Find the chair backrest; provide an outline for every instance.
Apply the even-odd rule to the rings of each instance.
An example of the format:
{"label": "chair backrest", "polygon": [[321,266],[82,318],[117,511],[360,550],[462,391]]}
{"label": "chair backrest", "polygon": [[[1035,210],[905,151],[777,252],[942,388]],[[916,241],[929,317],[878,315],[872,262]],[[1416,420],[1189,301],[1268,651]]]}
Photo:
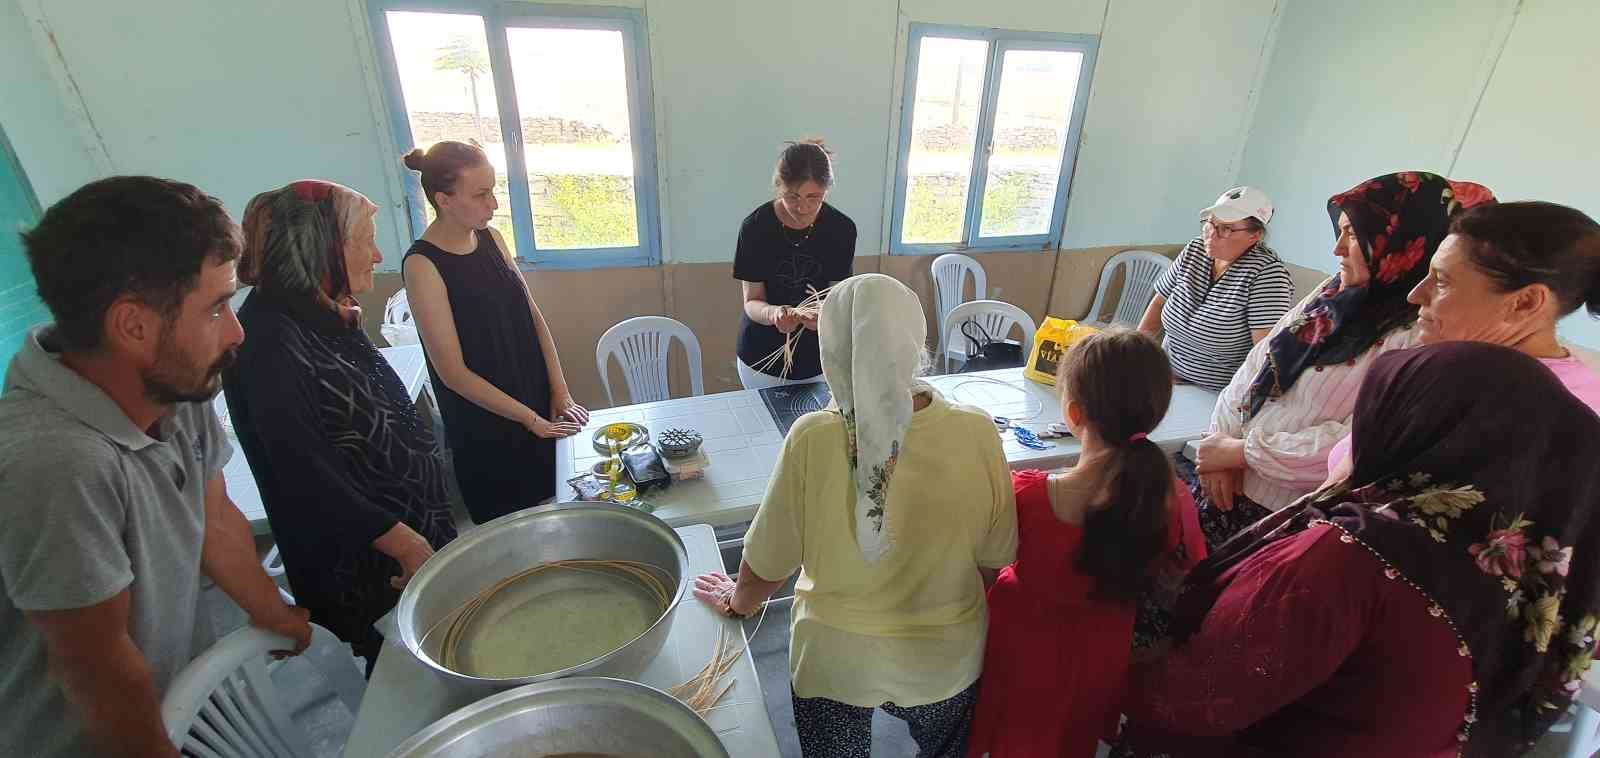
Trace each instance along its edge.
{"label": "chair backrest", "polygon": [[[262,561],[262,566],[266,574],[275,581],[279,577],[285,576],[286,572],[278,546],[274,544]],[[284,603],[291,606],[295,605],[295,599],[289,592],[280,585],[277,590]]]}
{"label": "chair backrest", "polygon": [[391,346],[411,344],[420,344],[420,338],[413,320],[406,290],[402,288],[387,300],[385,307],[383,321],[380,327],[380,333]]}
{"label": "chair backrest", "polygon": [[[1022,329],[1022,351],[1025,359],[1031,348],[1036,325],[1030,316],[1017,306],[999,300],[977,300],[958,305],[946,316],[941,329],[941,343],[953,346],[964,345],[964,338],[960,330],[962,323],[969,320],[976,321],[993,340],[1003,340],[1009,338],[1014,326]],[[949,350],[943,350],[943,371],[948,372],[950,368]]]}
{"label": "chair backrest", "polygon": [[623,369],[631,403],[651,402],[669,399],[668,358],[672,339],[680,340],[685,348],[693,395],[704,395],[700,344],[692,331],[681,322],[664,316],[642,316],[624,320],[607,330],[598,341],[596,349],[596,364],[610,405],[616,405],[608,370],[609,358],[615,354]]}
{"label": "chair backrest", "polygon": [[[227,635],[183,669],[168,688],[162,704],[162,714],[169,738],[184,754],[206,758],[308,758],[312,755],[306,734],[295,727],[268,673],[267,662],[271,651],[293,648],[293,641],[248,626]],[[332,636],[324,629],[312,627],[319,637]]]}
{"label": "chair backrest", "polygon": [[[953,253],[937,256],[930,267],[934,286],[935,323],[942,325],[951,310],[965,301],[965,282],[969,276],[974,282],[974,300],[982,300],[988,297],[986,273],[976,260],[966,255]],[[941,353],[947,351],[942,336],[939,348]]]}
{"label": "chair backrest", "polygon": [[1117,254],[1110,259],[1103,268],[1095,297],[1085,320],[1092,322],[1099,321],[1109,285],[1119,267],[1125,271],[1122,290],[1118,298],[1116,310],[1108,322],[1137,325],[1155,293],[1154,283],[1172,264],[1172,260],[1154,252],[1142,250],[1129,250]]}

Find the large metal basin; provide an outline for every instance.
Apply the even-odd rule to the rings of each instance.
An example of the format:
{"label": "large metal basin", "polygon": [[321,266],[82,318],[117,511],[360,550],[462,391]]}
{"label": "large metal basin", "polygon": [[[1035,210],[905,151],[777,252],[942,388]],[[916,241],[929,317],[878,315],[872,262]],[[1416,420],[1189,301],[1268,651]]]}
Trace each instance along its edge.
{"label": "large metal basin", "polygon": [[569,754],[595,754],[623,758],[728,758],[729,754],[711,728],[687,706],[662,691],[629,681],[592,677],[578,677],[530,685],[489,697],[440,719],[399,746],[389,758],[539,758]]}
{"label": "large metal basin", "polygon": [[[577,503],[541,507],[503,516],[466,533],[428,560],[403,591],[394,615],[402,643],[420,661],[441,676],[458,683],[481,687],[485,693],[575,675],[604,676],[636,679],[661,650],[690,581],[687,550],[676,532],[656,517],[633,508],[611,504]],[[618,560],[636,561],[661,568],[669,579],[668,588],[675,588],[663,616],[642,634],[611,652],[569,668],[528,676],[497,678],[468,675],[446,668],[425,645],[425,636],[467,600],[504,578],[541,563],[573,559]]]}

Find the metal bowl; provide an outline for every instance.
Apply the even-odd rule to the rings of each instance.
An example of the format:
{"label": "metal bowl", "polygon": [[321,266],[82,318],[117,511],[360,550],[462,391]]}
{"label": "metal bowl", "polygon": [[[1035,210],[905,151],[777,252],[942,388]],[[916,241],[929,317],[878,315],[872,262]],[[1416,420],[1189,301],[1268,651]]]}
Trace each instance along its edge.
{"label": "metal bowl", "polygon": [[504,758],[574,754],[594,754],[632,758],[728,758],[728,752],[712,729],[688,707],[665,692],[634,682],[585,676],[535,684],[494,695],[443,717],[396,748],[389,758]]}
{"label": "metal bowl", "polygon": [[[586,502],[540,507],[503,516],[465,533],[426,562],[404,590],[393,614],[402,644],[426,666],[451,682],[480,687],[485,693],[575,675],[637,678],[661,650],[690,581],[687,550],[676,532],[656,517],[635,508],[611,504]],[[513,677],[481,677],[454,671],[438,661],[438,641],[427,636],[466,601],[502,579],[542,563],[575,559],[638,561],[663,570],[673,594],[662,616],[642,634],[612,651],[581,664],[541,674]]]}

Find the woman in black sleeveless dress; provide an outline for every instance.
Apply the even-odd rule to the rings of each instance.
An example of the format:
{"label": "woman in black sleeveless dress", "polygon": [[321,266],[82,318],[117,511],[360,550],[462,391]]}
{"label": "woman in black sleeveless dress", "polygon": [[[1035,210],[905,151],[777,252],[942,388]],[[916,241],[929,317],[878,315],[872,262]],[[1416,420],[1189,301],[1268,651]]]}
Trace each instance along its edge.
{"label": "woman in black sleeveless dress", "polygon": [[573,400],[561,369],[553,338],[497,232],[488,226],[496,207],[494,169],[480,148],[456,142],[440,142],[426,152],[415,150],[405,158],[407,166],[422,173],[422,185],[438,216],[404,257],[403,270],[408,298],[423,343],[463,498],[473,520],[479,523],[549,500],[555,493],[555,439],[575,434],[588,419],[588,412]]}

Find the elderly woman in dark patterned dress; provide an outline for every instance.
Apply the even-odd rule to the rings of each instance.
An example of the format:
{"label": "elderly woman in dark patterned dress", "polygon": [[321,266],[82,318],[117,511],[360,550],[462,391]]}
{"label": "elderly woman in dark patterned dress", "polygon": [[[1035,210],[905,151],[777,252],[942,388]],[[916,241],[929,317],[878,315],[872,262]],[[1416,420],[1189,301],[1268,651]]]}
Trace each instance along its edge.
{"label": "elderly woman in dark patterned dress", "polygon": [[238,271],[241,283],[255,286],[237,314],[247,333],[236,364],[224,377],[230,419],[255,477],[297,602],[311,611],[311,619],[336,634],[367,660],[369,673],[384,641],[372,624],[395,605],[401,588],[434,551],[455,537],[442,464],[431,425],[420,416],[401,381],[364,332],[354,295],[373,287],[373,267],[382,257],[375,241],[377,205],[349,188],[323,181],[301,181],[254,197],[242,222],[246,240]]}

